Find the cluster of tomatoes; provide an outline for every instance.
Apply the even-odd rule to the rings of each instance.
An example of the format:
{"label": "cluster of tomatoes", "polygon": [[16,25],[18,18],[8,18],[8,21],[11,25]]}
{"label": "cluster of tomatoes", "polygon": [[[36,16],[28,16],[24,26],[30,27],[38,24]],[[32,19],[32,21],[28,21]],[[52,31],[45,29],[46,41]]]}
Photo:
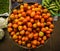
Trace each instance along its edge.
{"label": "cluster of tomatoes", "polygon": [[21,4],[19,9],[14,9],[12,13],[10,14],[9,18],[8,31],[10,34],[13,40],[20,45],[30,48],[33,47],[31,48],[35,48],[40,45],[44,44],[44,43],[50,36],[52,32],[54,27],[53,22],[52,24],[53,18],[52,19],[51,15],[46,8],[43,7],[37,3],[33,4],[34,5],[29,5],[26,3],[25,2],[22,6]]}

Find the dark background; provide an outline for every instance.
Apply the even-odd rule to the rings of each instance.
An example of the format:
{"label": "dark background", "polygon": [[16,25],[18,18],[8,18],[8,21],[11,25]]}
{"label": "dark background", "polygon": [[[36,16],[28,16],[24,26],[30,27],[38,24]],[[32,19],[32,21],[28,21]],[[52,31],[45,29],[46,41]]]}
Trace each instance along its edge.
{"label": "dark background", "polygon": [[[60,18],[58,18],[58,21],[54,22],[55,28],[54,27],[54,32],[53,32],[51,37],[45,45],[37,49],[32,49],[32,51],[60,51]],[[27,51],[24,49],[19,47],[12,41],[8,35],[7,31],[6,30],[8,29],[4,29],[5,33],[5,37],[4,37],[3,41],[0,42],[0,51]],[[41,0],[38,0],[38,2],[42,3],[41,2]],[[23,1],[26,2],[28,0]],[[30,1],[31,0],[29,0],[29,1]],[[14,7],[14,4],[13,5]],[[35,0],[34,0],[34,1],[35,1]],[[37,2],[37,0],[36,1]]]}

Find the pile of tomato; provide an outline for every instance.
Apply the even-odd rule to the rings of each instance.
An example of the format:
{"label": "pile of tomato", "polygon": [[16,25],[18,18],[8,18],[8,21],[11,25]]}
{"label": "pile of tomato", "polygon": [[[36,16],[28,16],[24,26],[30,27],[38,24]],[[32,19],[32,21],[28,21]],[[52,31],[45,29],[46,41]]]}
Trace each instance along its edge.
{"label": "pile of tomato", "polygon": [[41,45],[44,44],[44,43],[50,36],[53,30],[54,26],[52,20],[53,22],[53,19],[51,15],[47,9],[43,7],[42,6],[42,5],[37,4],[39,3],[32,4],[34,5],[30,5],[26,3],[22,4],[24,5],[20,5],[19,9],[14,9],[10,15],[9,17],[8,30],[9,33],[14,41],[20,45],[23,46],[30,48],[33,47],[31,48],[36,48],[36,47]]}

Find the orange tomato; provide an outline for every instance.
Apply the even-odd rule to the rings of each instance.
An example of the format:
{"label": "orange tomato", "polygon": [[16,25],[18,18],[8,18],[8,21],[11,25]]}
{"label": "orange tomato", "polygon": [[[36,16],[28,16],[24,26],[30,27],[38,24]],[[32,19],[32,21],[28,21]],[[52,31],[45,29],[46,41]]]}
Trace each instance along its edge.
{"label": "orange tomato", "polygon": [[27,29],[30,33],[32,30],[32,28],[27,28]]}
{"label": "orange tomato", "polygon": [[45,36],[43,36],[43,40],[47,40],[47,37]]}
{"label": "orange tomato", "polygon": [[22,12],[22,16],[26,16],[26,13],[24,12]]}
{"label": "orange tomato", "polygon": [[45,19],[44,21],[44,18],[41,18],[41,23],[44,23]]}
{"label": "orange tomato", "polygon": [[41,28],[41,29],[42,32],[46,32],[46,29],[45,28]]}
{"label": "orange tomato", "polygon": [[46,20],[51,22],[52,20],[53,22],[53,18],[51,17]]}
{"label": "orange tomato", "polygon": [[25,32],[26,36],[27,35],[31,33],[28,31]]}
{"label": "orange tomato", "polygon": [[27,36],[31,39],[33,38],[33,33],[31,33]]}
{"label": "orange tomato", "polygon": [[17,9],[14,9],[13,12],[15,14],[19,13],[18,12]]}
{"label": "orange tomato", "polygon": [[32,18],[33,17],[35,16],[35,11],[34,11],[30,13]]}
{"label": "orange tomato", "polygon": [[12,23],[10,23],[9,22],[8,27],[12,27]]}
{"label": "orange tomato", "polygon": [[53,28],[54,28],[54,25],[52,24],[48,27]]}
{"label": "orange tomato", "polygon": [[22,26],[18,26],[18,29],[19,31],[24,29],[23,28]]}
{"label": "orange tomato", "polygon": [[40,23],[40,26],[43,27],[44,27],[44,23]]}
{"label": "orange tomato", "polygon": [[18,37],[18,36],[14,34],[12,38],[15,39],[19,38]]}
{"label": "orange tomato", "polygon": [[25,30],[21,30],[20,33],[22,35],[24,35],[25,34]]}
{"label": "orange tomato", "polygon": [[28,43],[27,46],[29,49],[31,47],[31,43]]}
{"label": "orange tomato", "polygon": [[32,23],[34,23],[34,19],[31,18],[30,21]]}
{"label": "orange tomato", "polygon": [[48,30],[48,31],[45,32],[48,34],[52,33]]}
{"label": "orange tomato", "polygon": [[15,15],[13,14],[12,14],[8,17],[10,17],[10,19],[14,20],[15,19]]}
{"label": "orange tomato", "polygon": [[41,44],[44,44],[44,40],[41,40]]}
{"label": "orange tomato", "polygon": [[41,26],[41,23],[39,22],[37,22],[37,26]]}
{"label": "orange tomato", "polygon": [[46,34],[46,35],[49,39],[51,35],[50,34]]}
{"label": "orange tomato", "polygon": [[23,27],[24,30],[27,30],[27,26],[25,24]]}
{"label": "orange tomato", "polygon": [[33,40],[32,43],[33,45],[37,45],[38,40],[37,42],[37,40]]}
{"label": "orange tomato", "polygon": [[36,45],[32,45],[32,48],[36,48]]}
{"label": "orange tomato", "polygon": [[21,45],[22,43],[21,39],[20,41],[19,39],[18,44]]}
{"label": "orange tomato", "polygon": [[28,21],[27,26],[31,28],[32,27],[32,23],[30,21],[29,23]]}
{"label": "orange tomato", "polygon": [[17,28],[19,26],[17,24],[13,24],[13,28]]}
{"label": "orange tomato", "polygon": [[19,18],[17,14],[15,14],[15,17],[16,19]]}
{"label": "orange tomato", "polygon": [[15,33],[13,30],[11,33],[11,35],[12,37]]}
{"label": "orange tomato", "polygon": [[13,29],[12,28],[8,28],[8,32],[11,32]]}
{"label": "orange tomato", "polygon": [[30,16],[26,16],[26,20],[29,21],[30,21]]}
{"label": "orange tomato", "polygon": [[51,22],[47,22],[47,25],[51,25]]}
{"label": "orange tomato", "polygon": [[23,37],[19,35],[18,37],[20,41],[22,38]]}

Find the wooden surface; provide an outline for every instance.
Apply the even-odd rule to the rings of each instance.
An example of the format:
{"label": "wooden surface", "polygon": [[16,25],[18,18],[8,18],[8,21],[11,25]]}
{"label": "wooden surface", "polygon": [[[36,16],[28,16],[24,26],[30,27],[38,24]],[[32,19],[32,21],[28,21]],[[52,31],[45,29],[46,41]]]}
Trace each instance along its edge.
{"label": "wooden surface", "polygon": [[[43,46],[37,49],[32,49],[32,51],[60,51],[60,17],[59,20],[56,22],[54,22],[55,28],[53,33],[51,37],[47,43]],[[26,50],[17,46],[9,37],[6,31],[6,28],[5,30],[5,39],[4,37],[3,41],[0,42],[0,51],[26,51]]]}

